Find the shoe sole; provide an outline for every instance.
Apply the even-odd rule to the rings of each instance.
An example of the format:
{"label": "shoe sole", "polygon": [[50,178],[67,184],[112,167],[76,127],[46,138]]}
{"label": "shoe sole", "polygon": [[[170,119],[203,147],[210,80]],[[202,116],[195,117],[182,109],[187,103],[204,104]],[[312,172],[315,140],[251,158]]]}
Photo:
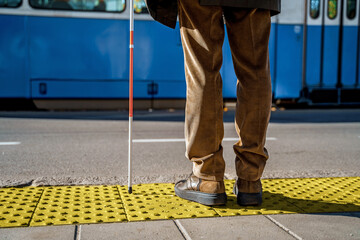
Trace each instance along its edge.
{"label": "shoe sole", "polygon": [[181,190],[175,187],[175,192],[178,197],[188,200],[200,203],[201,204],[210,206],[219,205],[225,205],[227,201],[227,197],[226,193],[205,193],[197,191],[187,190]]}
{"label": "shoe sole", "polygon": [[258,206],[262,205],[262,198],[261,194],[257,193],[238,193],[237,196],[237,203],[241,206]]}

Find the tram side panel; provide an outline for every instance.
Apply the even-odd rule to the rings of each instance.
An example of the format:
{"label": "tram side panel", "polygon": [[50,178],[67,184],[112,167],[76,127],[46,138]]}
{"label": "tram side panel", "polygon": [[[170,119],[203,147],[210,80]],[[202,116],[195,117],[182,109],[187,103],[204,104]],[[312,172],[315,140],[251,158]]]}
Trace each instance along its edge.
{"label": "tram side panel", "polygon": [[236,98],[236,90],[237,78],[234,69],[231,52],[226,29],[225,27],[225,37],[223,47],[223,62],[222,67],[220,71],[223,83],[223,98],[233,99]]}
{"label": "tram side panel", "polygon": [[29,98],[30,86],[25,80],[27,76],[27,38],[25,29],[27,20],[25,16],[11,15],[0,15],[0,98]]}
{"label": "tram side panel", "polygon": [[282,12],[278,17],[276,51],[276,65],[275,94],[275,99],[299,98],[302,87],[302,66],[303,32],[304,10],[304,1],[298,1],[294,2],[290,1],[284,1],[282,4]]}
{"label": "tram side panel", "polygon": [[[225,27],[225,37],[223,47],[223,62],[221,70],[221,74],[223,82],[223,98],[231,99],[232,98],[236,98],[236,90],[237,78],[235,74],[232,58],[230,47],[226,30]],[[269,48],[270,70],[271,74],[272,86],[273,88],[275,85],[275,74],[276,58],[275,60],[276,52],[275,42],[276,40],[276,17],[273,17],[272,19],[270,36],[269,39]]]}
{"label": "tram side panel", "polygon": [[[129,20],[111,19],[77,18],[53,16],[49,17],[32,16],[0,15],[1,36],[0,41],[0,97],[63,98],[128,98],[128,28]],[[324,87],[336,89],[339,59],[341,60],[341,84],[348,89],[359,87],[360,73],[359,50],[359,1],[356,1],[356,17],[351,24],[346,22],[347,10],[345,5],[343,27],[340,23],[340,6],[328,4],[342,1],[323,0],[318,2],[324,5],[320,8],[320,15],[311,22],[308,16],[306,63],[306,87]],[[137,19],[135,23],[135,31],[134,98],[185,98],[186,90],[183,61],[179,29],[171,30],[154,21]],[[269,45],[270,51],[270,64],[275,98],[298,98],[302,88],[302,61],[304,6],[304,1],[295,2],[284,1],[282,12],[278,17],[278,23],[273,22]],[[223,49],[224,61],[221,71],[223,78],[223,98],[236,98],[236,78],[233,68],[230,49],[226,38]],[[340,27],[342,27],[342,56],[339,58],[339,41]],[[337,13],[331,17],[329,8],[336,9]],[[308,6],[314,1],[309,0]]]}
{"label": "tram side panel", "polygon": [[135,83],[139,84],[143,83],[145,85],[141,88],[146,91],[138,92],[134,88],[134,97],[139,98],[150,98],[150,97],[159,99],[174,98],[186,98],[186,87],[184,71],[183,55],[179,29],[179,25],[177,25],[175,30],[169,28],[164,26],[159,23],[152,20],[135,20],[134,45],[134,79]]}
{"label": "tram side panel", "polygon": [[277,16],[273,17],[272,16],[271,29],[269,40],[269,56],[270,68],[272,87],[272,91],[274,95],[274,91],[276,72],[276,64],[277,66],[276,58],[276,49],[277,31],[277,25],[276,20],[277,22]]}
{"label": "tram side panel", "polygon": [[30,58],[31,66],[32,98],[116,98],[129,96],[127,90],[128,68],[128,63],[124,60],[128,58],[128,43],[123,39],[128,39],[128,21],[120,20],[78,18],[45,17],[29,17]]}

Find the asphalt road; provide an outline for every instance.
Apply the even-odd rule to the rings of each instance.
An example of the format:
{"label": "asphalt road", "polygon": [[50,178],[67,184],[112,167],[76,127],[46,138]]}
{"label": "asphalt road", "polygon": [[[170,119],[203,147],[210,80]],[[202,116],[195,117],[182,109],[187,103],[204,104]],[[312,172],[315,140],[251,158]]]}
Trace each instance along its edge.
{"label": "asphalt road", "polygon": [[[127,112],[0,112],[0,186],[21,185],[58,185],[81,184],[127,184],[128,125]],[[267,146],[270,155],[263,178],[311,177],[360,176],[360,109],[313,109],[311,110],[296,110],[274,111],[269,125]],[[191,163],[184,158],[185,143],[179,139],[184,139],[184,111],[178,110],[167,111],[161,110],[152,112],[140,111],[134,112],[133,138],[137,140],[133,145],[134,183],[163,182],[173,182],[191,174]],[[226,165],[226,178],[235,178],[234,157],[232,146],[236,133],[234,127],[234,111],[230,110],[224,116],[225,138],[230,138],[223,142]],[[159,139],[165,139],[161,142],[153,142]],[[166,139],[175,139],[170,142]]]}

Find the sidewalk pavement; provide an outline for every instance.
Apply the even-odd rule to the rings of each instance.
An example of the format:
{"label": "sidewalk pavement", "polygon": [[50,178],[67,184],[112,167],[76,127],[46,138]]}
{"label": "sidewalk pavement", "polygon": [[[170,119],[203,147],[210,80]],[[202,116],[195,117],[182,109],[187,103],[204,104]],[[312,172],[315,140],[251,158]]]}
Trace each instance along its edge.
{"label": "sidewalk pavement", "polygon": [[347,213],[298,214],[271,215],[200,218],[169,220],[117,223],[99,224],[70,225],[39,227],[11,228],[0,228],[0,240],[82,240],[149,239],[169,239],[173,240],[182,239],[214,239],[218,240],[223,239],[274,239],[278,240],[287,239],[332,239],[336,240],[345,239],[360,239],[360,212],[351,212]]}

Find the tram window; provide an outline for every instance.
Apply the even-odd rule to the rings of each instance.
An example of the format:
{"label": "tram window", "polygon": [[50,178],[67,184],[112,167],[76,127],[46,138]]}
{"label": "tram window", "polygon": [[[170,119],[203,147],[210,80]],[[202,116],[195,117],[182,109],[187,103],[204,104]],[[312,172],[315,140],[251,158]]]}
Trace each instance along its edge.
{"label": "tram window", "polygon": [[337,15],[337,6],[338,0],[328,0],[328,17],[331,19],[335,19]]}
{"label": "tram window", "polygon": [[121,12],[125,10],[125,0],[29,0],[31,6],[35,8],[46,9],[70,10],[81,11],[92,11],[115,12]]}
{"label": "tram window", "polygon": [[144,13],[148,13],[148,11],[144,0],[134,0],[134,12],[138,14]]}
{"label": "tram window", "polygon": [[2,7],[15,8],[20,6],[22,2],[22,0],[0,0],[0,7]]}
{"label": "tram window", "polygon": [[320,0],[311,0],[310,3],[310,14],[311,18],[315,19],[319,17],[320,13]]}
{"label": "tram window", "polygon": [[347,0],[347,17],[350,19],[354,19],[356,15],[356,0]]}

